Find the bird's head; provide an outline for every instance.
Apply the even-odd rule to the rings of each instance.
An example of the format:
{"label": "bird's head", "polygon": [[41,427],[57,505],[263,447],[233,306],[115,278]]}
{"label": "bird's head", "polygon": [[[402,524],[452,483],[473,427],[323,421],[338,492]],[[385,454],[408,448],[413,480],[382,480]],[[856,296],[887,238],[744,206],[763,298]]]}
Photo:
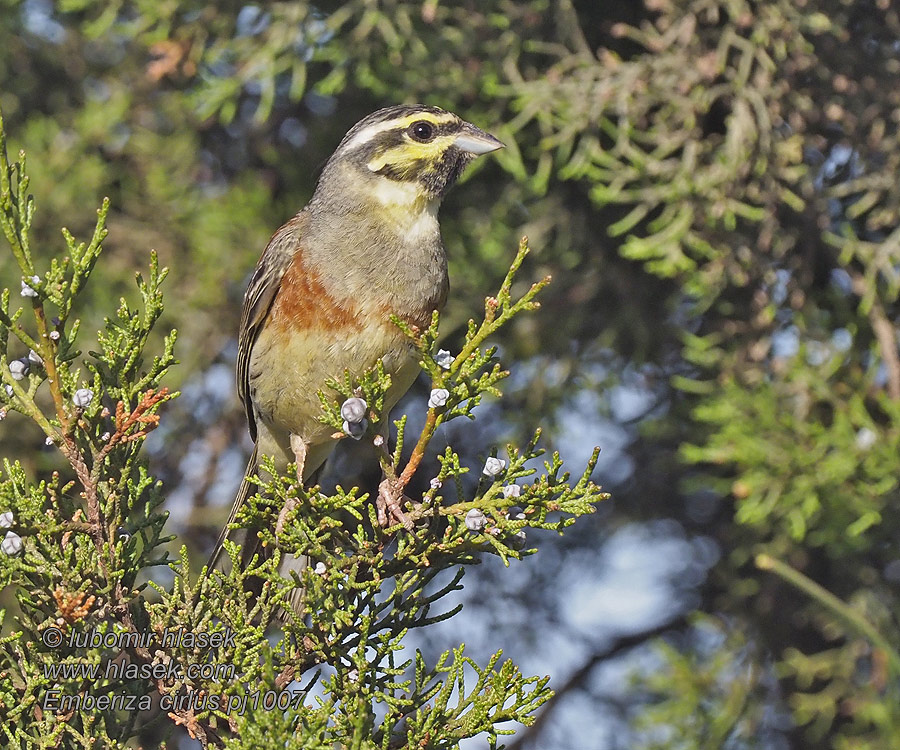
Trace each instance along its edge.
{"label": "bird's head", "polygon": [[499,140],[448,111],[423,105],[401,105],[379,110],[360,121],[345,136],[323,171],[323,178],[338,169],[347,170],[359,184],[367,186],[386,204],[439,200],[458,178],[467,164],[477,157],[504,147]]}

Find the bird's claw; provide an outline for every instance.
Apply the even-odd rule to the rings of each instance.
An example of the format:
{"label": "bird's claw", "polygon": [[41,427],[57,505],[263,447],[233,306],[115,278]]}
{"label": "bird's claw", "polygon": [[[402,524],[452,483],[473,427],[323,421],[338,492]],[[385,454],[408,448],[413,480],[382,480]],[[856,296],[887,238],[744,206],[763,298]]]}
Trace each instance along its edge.
{"label": "bird's claw", "polygon": [[395,480],[386,478],[380,483],[376,501],[377,519],[380,526],[387,527],[396,522],[401,523],[406,530],[411,532],[415,529],[413,522],[403,511],[401,507],[401,500],[409,500],[403,494],[402,489]]}

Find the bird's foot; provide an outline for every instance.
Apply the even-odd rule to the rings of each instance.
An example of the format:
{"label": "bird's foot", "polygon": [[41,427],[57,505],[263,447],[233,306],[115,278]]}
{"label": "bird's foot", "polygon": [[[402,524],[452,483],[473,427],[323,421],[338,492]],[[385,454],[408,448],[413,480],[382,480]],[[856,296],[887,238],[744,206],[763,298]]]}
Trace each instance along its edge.
{"label": "bird's foot", "polygon": [[414,528],[413,522],[403,511],[401,507],[401,501],[410,499],[404,496],[403,491],[396,479],[386,478],[380,483],[376,503],[377,516],[379,524],[383,527],[387,527],[396,522],[401,523],[407,531],[413,532]]}
{"label": "bird's foot", "polygon": [[[290,446],[296,462],[296,473],[299,487],[303,488],[303,476],[308,447],[306,442],[300,437],[294,434],[290,434]],[[298,506],[298,500],[295,496],[286,500],[280,512],[276,523],[275,532],[276,536],[280,536],[286,523],[288,515]]]}
{"label": "bird's foot", "polygon": [[286,500],[277,518],[275,529],[275,535],[276,537],[280,536],[287,521],[288,515],[298,506],[298,499],[295,497],[291,497]]}

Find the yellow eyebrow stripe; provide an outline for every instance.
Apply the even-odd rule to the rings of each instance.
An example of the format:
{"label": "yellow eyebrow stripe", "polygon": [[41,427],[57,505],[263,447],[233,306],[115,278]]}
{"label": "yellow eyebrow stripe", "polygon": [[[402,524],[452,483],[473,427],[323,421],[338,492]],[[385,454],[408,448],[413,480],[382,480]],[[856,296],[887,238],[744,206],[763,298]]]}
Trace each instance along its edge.
{"label": "yellow eyebrow stripe", "polygon": [[436,125],[451,122],[456,120],[456,116],[451,113],[447,112],[436,114],[428,112],[421,112],[387,121],[388,129],[397,128],[404,128],[418,121],[426,121]]}

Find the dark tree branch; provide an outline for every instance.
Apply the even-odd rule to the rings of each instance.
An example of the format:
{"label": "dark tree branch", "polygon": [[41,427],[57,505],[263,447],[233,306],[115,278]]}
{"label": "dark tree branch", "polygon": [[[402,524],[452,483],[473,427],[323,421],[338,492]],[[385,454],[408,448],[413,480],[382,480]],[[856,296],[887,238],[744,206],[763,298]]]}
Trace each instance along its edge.
{"label": "dark tree branch", "polygon": [[553,697],[548,701],[531,726],[517,734],[512,743],[505,750],[523,750],[529,746],[534,746],[544,726],[564,697],[572,691],[581,687],[597,665],[615,658],[633,649],[672,631],[686,628],[689,624],[688,615],[684,614],[656,627],[619,638],[601,650],[595,651],[566,681],[563,685],[555,689]]}

